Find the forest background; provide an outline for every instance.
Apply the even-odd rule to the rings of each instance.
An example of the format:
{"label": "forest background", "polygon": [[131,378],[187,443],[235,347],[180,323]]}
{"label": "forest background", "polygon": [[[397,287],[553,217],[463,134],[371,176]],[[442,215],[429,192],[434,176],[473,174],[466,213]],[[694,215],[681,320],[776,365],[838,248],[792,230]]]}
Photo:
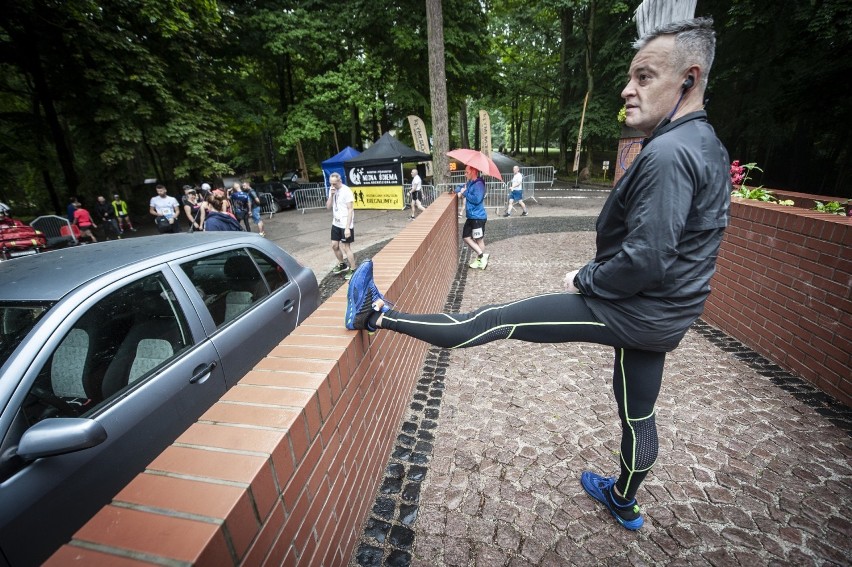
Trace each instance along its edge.
{"label": "forest background", "polygon": [[[348,145],[360,150],[388,130],[412,146],[406,115],[419,115],[432,130],[425,1],[410,0],[10,0],[0,14],[0,201],[11,204],[18,216],[64,211],[70,196],[92,203],[96,195],[120,194],[143,211],[153,191],[142,182],[155,177],[177,195],[179,185],[236,176],[267,179],[296,168],[301,151],[313,181],[320,179],[318,164]],[[604,159],[618,168],[619,110],[636,31],[632,15],[641,0],[442,0],[450,147],[478,147],[478,110],[490,112],[493,145],[528,165],[554,165],[560,178],[570,179],[584,98],[589,93],[583,128],[581,165],[599,177]],[[734,159],[759,164],[753,184],[849,199],[852,113],[847,80],[852,69],[852,2],[845,0],[698,0],[696,16],[713,16],[719,38],[707,95],[709,118]]]}

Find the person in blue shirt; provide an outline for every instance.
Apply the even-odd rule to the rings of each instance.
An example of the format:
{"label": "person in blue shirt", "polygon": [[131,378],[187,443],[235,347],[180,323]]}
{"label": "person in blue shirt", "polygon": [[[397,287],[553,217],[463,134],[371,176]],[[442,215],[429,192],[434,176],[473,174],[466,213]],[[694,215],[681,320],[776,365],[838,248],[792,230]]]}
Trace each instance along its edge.
{"label": "person in blue shirt", "polygon": [[251,204],[249,194],[243,190],[240,183],[234,183],[232,187],[233,190],[230,197],[231,203],[233,207],[232,211],[238,222],[241,221],[245,224],[245,230],[251,233],[251,227],[249,223],[249,219],[251,212]]}
{"label": "person in blue shirt", "polygon": [[470,268],[484,270],[487,266],[489,255],[485,253],[485,225],[487,221],[487,214],[484,204],[486,192],[486,186],[477,169],[468,165],[465,170],[467,181],[464,185],[456,188],[456,192],[460,197],[464,197],[466,201],[465,207],[466,219],[462,233],[463,240],[467,245],[477,256],[469,265]]}
{"label": "person in blue shirt", "polygon": [[75,207],[74,203],[77,202],[77,198],[73,196],[69,197],[69,201],[66,208],[66,215],[70,223],[73,223],[74,219],[74,214],[77,208]]}

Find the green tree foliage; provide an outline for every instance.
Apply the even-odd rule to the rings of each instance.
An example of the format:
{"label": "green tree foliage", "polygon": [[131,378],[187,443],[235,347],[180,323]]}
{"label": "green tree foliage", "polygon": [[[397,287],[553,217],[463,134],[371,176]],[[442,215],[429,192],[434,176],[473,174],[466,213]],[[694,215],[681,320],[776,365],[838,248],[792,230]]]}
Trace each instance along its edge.
{"label": "green tree foliage", "polygon": [[[69,195],[93,196],[117,190],[144,203],[151,190],[137,187],[144,178],[157,178],[171,186],[225,176],[281,173],[296,166],[296,147],[301,148],[312,166],[349,144],[359,149],[392,128],[404,142],[411,142],[405,116],[415,114],[432,123],[425,0],[110,0],[23,0],[6,4],[0,14],[0,198],[20,211],[62,211]],[[640,0],[442,0],[449,140],[454,147],[475,129],[479,108],[490,112],[494,146],[516,151],[526,163],[551,163],[569,170],[586,92],[591,92],[583,126],[584,165],[613,158],[619,133],[617,115],[636,31],[632,15]],[[849,74],[852,9],[848,1],[700,0],[695,14],[714,16],[719,38],[706,109],[733,158],[764,164],[764,185],[848,197],[850,140],[846,130],[852,119],[842,86]]]}
{"label": "green tree foliage", "polygon": [[515,152],[534,154],[536,147],[561,147],[562,153],[549,161],[563,168],[567,166],[568,150],[573,151],[580,125],[584,97],[587,91],[591,92],[583,128],[583,138],[588,160],[595,151],[611,150],[620,130],[615,118],[622,104],[619,94],[631,55],[629,44],[635,36],[635,25],[630,18],[637,4],[616,0],[548,0],[538,3],[504,0],[494,3],[493,33],[505,81],[503,95],[495,100],[502,108],[504,115],[511,116],[506,147]]}
{"label": "green tree foliage", "polygon": [[710,80],[708,111],[733,160],[760,161],[765,171],[761,181],[768,186],[829,195],[852,196],[849,188],[852,154],[848,130],[852,120],[852,110],[845,86],[852,70],[852,4],[846,0],[799,1],[791,0],[701,0],[696,12],[713,16],[718,34],[717,56]]}
{"label": "green tree foliage", "polygon": [[[3,132],[14,137],[15,144],[32,145],[26,134],[40,141],[40,162],[33,165],[61,184],[27,188],[29,205],[42,209],[62,210],[60,193],[92,197],[104,192],[104,186],[130,186],[145,175],[171,181],[197,171],[223,171],[229,167],[216,159],[224,125],[205,89],[214,70],[211,55],[221,20],[215,2],[196,0],[181,3],[147,0],[118,0],[103,4],[87,0],[14,2],[0,17],[0,49],[3,70],[0,89],[19,112],[26,108],[28,131],[8,129],[10,122],[2,122]],[[0,174],[19,182],[20,166],[4,160],[7,165]]]}

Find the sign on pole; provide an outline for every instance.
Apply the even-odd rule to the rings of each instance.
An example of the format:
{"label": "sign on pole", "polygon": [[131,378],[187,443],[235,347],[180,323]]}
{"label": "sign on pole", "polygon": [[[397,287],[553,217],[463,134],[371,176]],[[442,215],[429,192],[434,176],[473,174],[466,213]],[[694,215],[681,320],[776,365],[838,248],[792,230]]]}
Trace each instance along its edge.
{"label": "sign on pole", "polygon": [[[415,115],[408,115],[408,120],[412,135],[415,150],[425,153],[431,153],[429,145],[429,141],[425,125],[422,119]],[[428,178],[432,176],[432,161],[426,161],[425,174]]]}
{"label": "sign on pole", "polygon": [[488,112],[484,110],[479,110],[480,126],[480,134],[481,146],[480,151],[487,156],[490,157],[492,151],[490,118]]}
{"label": "sign on pole", "polygon": [[584,102],[582,111],[580,124],[579,128],[574,162],[572,171],[576,172],[579,168],[580,156],[580,151],[581,147],[583,130],[584,120],[587,104],[589,96],[588,90],[584,98]]}

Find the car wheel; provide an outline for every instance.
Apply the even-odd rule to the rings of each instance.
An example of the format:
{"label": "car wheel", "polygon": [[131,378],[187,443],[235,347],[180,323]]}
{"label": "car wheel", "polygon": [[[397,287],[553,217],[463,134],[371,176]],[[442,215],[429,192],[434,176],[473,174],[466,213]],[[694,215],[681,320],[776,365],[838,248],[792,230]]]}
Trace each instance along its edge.
{"label": "car wheel", "polygon": [[277,213],[281,211],[281,208],[277,201],[273,201],[272,206],[272,214]]}

